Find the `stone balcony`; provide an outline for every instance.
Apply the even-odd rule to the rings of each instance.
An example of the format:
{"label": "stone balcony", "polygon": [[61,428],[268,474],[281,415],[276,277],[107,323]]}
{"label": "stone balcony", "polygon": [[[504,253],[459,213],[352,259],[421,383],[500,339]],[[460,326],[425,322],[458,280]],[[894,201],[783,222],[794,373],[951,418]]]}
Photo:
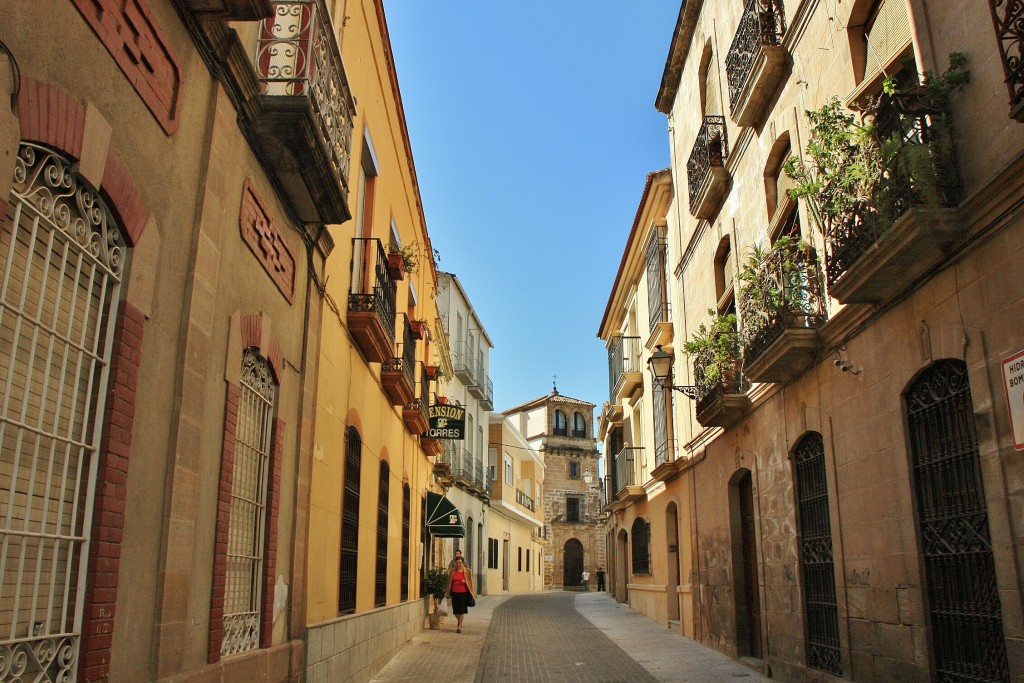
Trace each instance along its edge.
{"label": "stone balcony", "polygon": [[725,61],[729,89],[731,118],[738,126],[752,126],[758,123],[768,102],[773,98],[788,66],[789,55],[781,45],[784,29],[784,11],[781,0],[747,0],[746,6]]}
{"label": "stone balcony", "polygon": [[725,117],[718,115],[705,115],[687,163],[687,177],[690,214],[699,219],[712,218],[718,210],[729,186],[729,174],[725,167],[725,162],[728,156],[728,144]]}
{"label": "stone balcony", "polygon": [[[273,2],[273,15],[262,22],[255,54],[255,68],[260,90],[258,102],[244,122],[252,137],[254,149],[261,163],[274,178],[301,223],[341,223],[352,217],[348,205],[349,171],[354,113],[355,108],[330,17],[323,0],[293,0],[289,2]],[[256,0],[232,2],[228,0],[188,0],[192,6],[221,6],[227,10],[248,14],[252,11],[261,11]]]}

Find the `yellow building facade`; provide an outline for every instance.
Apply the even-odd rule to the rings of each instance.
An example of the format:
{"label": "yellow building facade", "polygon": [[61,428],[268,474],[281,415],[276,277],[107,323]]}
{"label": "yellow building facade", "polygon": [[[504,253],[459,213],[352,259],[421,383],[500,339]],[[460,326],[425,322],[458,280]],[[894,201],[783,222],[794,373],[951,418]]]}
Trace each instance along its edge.
{"label": "yellow building facade", "polygon": [[489,455],[495,469],[486,530],[487,544],[485,551],[488,594],[537,592],[544,590],[544,571],[548,542],[543,534],[544,516],[543,504],[544,466],[540,453],[529,444],[510,419],[496,412],[490,417],[489,436]]}
{"label": "yellow building facade", "polygon": [[422,531],[426,492],[432,481],[431,457],[438,445],[420,437],[427,427],[427,408],[437,388],[429,375],[440,361],[431,337],[440,331],[435,301],[437,278],[434,256],[425,223],[382,3],[378,0],[328,3],[355,100],[351,186],[352,220],[329,228],[337,249],[326,267],[326,298],[319,370],[314,453],[310,484],[307,605],[305,619],[308,629],[307,680],[343,681],[371,675],[423,626],[426,602],[420,597],[420,572],[425,552]]}

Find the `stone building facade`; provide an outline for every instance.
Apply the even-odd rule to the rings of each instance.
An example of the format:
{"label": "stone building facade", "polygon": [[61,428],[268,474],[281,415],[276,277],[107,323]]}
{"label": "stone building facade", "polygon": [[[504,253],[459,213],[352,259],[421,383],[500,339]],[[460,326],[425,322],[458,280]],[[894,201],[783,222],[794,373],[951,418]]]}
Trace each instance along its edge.
{"label": "stone building facade", "polygon": [[[110,3],[63,1],[9,5],[0,28],[0,217],[0,434],[0,532],[7,548],[0,563],[3,678],[84,681],[299,680],[303,677],[306,533],[316,378],[324,265],[334,245],[324,226],[350,216],[346,191],[351,121],[345,74],[338,58],[319,64],[340,90],[330,122],[308,90],[281,109],[283,89],[306,82],[306,71],[271,89],[259,31],[277,2],[196,3],[152,0]],[[318,169],[296,182],[295,168]]]}
{"label": "stone building facade", "polygon": [[546,589],[578,589],[581,584],[581,575],[585,568],[593,576],[597,568],[606,564],[603,531],[603,513],[599,474],[599,455],[593,430],[593,404],[559,394],[556,387],[552,393],[503,412],[541,455],[544,465],[543,501],[545,534],[548,544],[544,561],[544,585]]}
{"label": "stone building facade", "polygon": [[[673,444],[663,462],[612,491],[608,532],[617,571],[635,584],[648,582],[646,613],[659,620],[667,610],[658,589],[679,576],[693,614],[693,637],[787,681],[1024,680],[1024,629],[1020,571],[1024,533],[1020,523],[1022,470],[1012,367],[1024,348],[1024,292],[1016,266],[1024,250],[1024,129],[1021,125],[1022,78],[1018,70],[1020,8],[999,2],[954,3],[884,0],[832,3],[755,0],[744,3],[682,2],[655,105],[669,120],[673,196],[665,214],[665,293],[670,305],[667,381],[655,381],[648,364],[658,348],[645,345],[637,359],[644,395],[633,395],[649,420],[663,419]],[[856,144],[841,143],[840,169],[868,157],[886,169],[860,187],[870,201],[835,204],[809,186],[797,195],[783,164],[790,158],[821,172],[810,144],[823,142],[814,117],[839,125],[852,109],[870,112]],[[648,576],[635,581],[630,572],[637,530],[652,559]],[[971,80],[961,89],[941,77],[963,54]],[[620,404],[610,400],[602,423],[605,442],[623,422]],[[702,356],[702,336],[722,355]],[[851,193],[832,183],[825,191]],[[656,400],[663,390],[675,400]]]}

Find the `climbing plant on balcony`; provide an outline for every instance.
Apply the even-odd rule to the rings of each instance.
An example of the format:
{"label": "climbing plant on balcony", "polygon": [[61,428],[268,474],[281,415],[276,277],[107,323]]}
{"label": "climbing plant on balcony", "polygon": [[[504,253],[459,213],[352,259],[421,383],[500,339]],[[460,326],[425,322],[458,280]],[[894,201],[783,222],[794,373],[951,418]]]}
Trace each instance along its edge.
{"label": "climbing plant on balcony", "polygon": [[[952,53],[948,70],[938,75],[926,71],[921,82],[905,83],[893,77],[884,80],[881,94],[862,103],[858,116],[844,108],[836,97],[817,110],[806,112],[811,124],[811,135],[807,147],[807,164],[794,155],[786,161],[783,171],[798,183],[789,195],[805,199],[812,219],[826,239],[830,283],[882,233],[913,205],[936,207],[956,205],[961,196],[949,109],[950,96],[970,82],[964,54]],[[842,266],[833,278],[833,257],[841,258]],[[858,247],[852,252],[844,253],[851,242]]]}
{"label": "climbing plant on balcony", "polygon": [[739,333],[736,326],[736,314],[720,314],[709,308],[708,313],[711,317],[710,326],[702,322],[697,330],[684,345],[684,351],[694,359],[695,383],[698,389],[698,403],[709,395],[726,392],[741,392],[745,390],[741,369],[742,358]]}
{"label": "climbing plant on balcony", "polygon": [[740,334],[745,359],[748,363],[759,354],[787,328],[810,328],[819,326],[826,319],[818,258],[808,242],[784,235],[770,246],[755,244],[749,250],[738,277],[740,281],[739,306],[742,317],[742,330]]}

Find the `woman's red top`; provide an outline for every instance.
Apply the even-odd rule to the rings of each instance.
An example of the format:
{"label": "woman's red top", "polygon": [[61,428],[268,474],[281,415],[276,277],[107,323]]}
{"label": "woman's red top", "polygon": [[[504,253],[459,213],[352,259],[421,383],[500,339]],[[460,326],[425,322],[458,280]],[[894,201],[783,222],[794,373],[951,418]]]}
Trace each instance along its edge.
{"label": "woman's red top", "polygon": [[469,591],[466,581],[465,572],[458,570],[453,570],[451,592],[456,593],[462,593]]}

